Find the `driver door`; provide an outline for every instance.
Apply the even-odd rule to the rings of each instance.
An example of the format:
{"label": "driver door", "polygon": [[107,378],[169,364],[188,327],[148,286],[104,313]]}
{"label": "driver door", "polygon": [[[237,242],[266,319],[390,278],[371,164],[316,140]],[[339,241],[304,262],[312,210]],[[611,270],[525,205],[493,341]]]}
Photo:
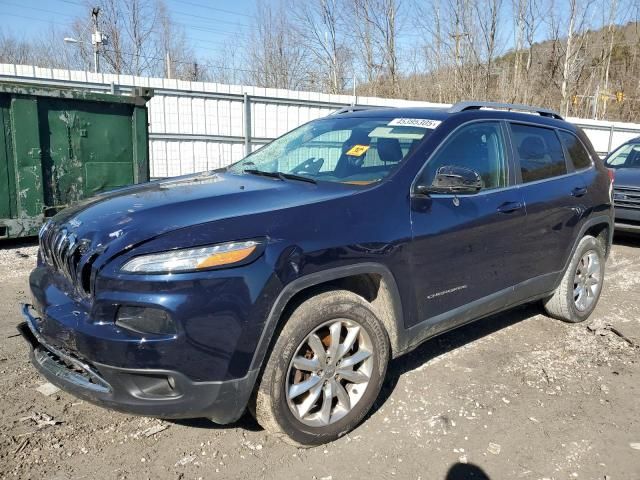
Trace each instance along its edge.
{"label": "driver door", "polygon": [[[523,199],[515,181],[504,124],[499,121],[482,121],[463,125],[447,138],[431,157],[416,180],[412,197],[411,215],[413,236],[410,255],[413,273],[417,311],[416,323],[421,323],[434,334],[481,315],[486,309],[495,310],[495,303],[504,302],[503,293],[514,285],[518,270],[519,233],[522,229],[526,213]],[[416,186],[427,187],[434,184],[438,170],[445,166],[465,168],[477,173],[482,179],[480,190],[476,193],[416,193]]]}

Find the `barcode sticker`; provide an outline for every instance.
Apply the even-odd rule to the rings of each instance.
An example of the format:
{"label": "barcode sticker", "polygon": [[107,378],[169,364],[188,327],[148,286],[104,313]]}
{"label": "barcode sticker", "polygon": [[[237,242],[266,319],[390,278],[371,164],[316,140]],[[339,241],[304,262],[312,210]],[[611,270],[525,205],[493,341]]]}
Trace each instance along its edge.
{"label": "barcode sticker", "polygon": [[439,120],[426,119],[410,118],[395,118],[386,125],[391,126],[408,126],[424,128],[429,129],[434,129],[443,122]]}

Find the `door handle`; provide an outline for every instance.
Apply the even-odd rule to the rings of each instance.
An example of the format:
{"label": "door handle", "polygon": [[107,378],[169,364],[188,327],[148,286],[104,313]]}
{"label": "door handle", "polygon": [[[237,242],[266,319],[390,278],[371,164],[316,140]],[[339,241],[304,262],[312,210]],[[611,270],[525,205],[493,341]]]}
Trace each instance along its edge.
{"label": "door handle", "polygon": [[587,188],[585,187],[577,187],[572,190],[571,195],[575,197],[579,197],[584,196],[587,192]]}
{"label": "door handle", "polygon": [[498,207],[497,210],[500,213],[511,213],[518,210],[522,209],[524,207],[523,203],[519,202],[505,202]]}

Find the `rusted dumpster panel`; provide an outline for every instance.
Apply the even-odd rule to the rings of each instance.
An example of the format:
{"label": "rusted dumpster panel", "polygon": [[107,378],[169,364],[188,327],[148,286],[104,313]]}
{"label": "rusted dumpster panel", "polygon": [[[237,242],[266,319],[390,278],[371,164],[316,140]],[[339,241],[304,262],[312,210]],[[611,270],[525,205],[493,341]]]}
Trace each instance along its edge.
{"label": "rusted dumpster panel", "polygon": [[138,89],[133,96],[112,95],[67,89],[40,87],[0,82],[0,238],[14,238],[35,235],[44,220],[77,201],[103,191],[149,180],[148,123],[146,103],[153,93],[148,89]]}

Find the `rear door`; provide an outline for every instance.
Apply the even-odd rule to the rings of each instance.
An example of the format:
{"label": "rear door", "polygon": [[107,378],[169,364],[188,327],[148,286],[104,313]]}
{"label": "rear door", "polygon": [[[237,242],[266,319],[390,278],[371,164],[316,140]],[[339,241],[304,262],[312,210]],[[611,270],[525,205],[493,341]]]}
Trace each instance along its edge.
{"label": "rear door", "polygon": [[462,126],[449,136],[431,157],[415,183],[419,185],[432,185],[437,170],[444,166],[454,166],[472,169],[481,175],[484,186],[478,193],[465,195],[431,194],[421,197],[415,194],[412,199],[411,219],[413,234],[410,256],[418,316],[416,320],[431,328],[432,333],[450,328],[467,320],[471,310],[476,317],[482,313],[470,302],[479,301],[482,309],[489,307],[484,303],[491,295],[514,286],[518,266],[512,262],[513,255],[519,248],[518,236],[525,219],[524,203],[515,181],[506,138],[506,125],[499,121],[476,121]]}
{"label": "rear door", "polygon": [[568,247],[572,246],[586,209],[584,198],[587,192],[587,187],[582,177],[567,160],[558,133],[555,129],[525,123],[510,123],[510,133],[523,197],[526,205],[527,215],[526,222],[520,236],[521,245],[517,257],[512,260],[521,265],[516,277],[518,283],[530,280],[540,289],[552,288],[556,275],[550,275],[564,268]]}

